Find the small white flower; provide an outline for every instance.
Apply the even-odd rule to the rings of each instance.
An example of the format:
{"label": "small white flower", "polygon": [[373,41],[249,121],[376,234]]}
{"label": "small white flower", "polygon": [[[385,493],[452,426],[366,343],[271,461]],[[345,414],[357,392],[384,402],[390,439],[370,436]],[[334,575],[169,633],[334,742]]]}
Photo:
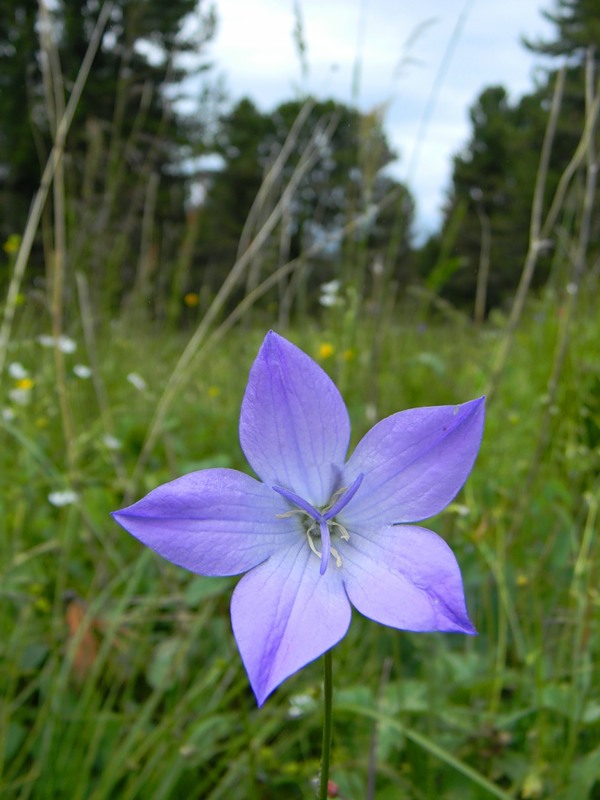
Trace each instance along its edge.
{"label": "small white flower", "polygon": [[340,304],[341,300],[338,295],[341,285],[340,280],[334,280],[324,283],[320,287],[320,294],[319,303],[324,307],[333,307]]}
{"label": "small white flower", "polygon": [[468,517],[470,513],[470,509],[467,505],[459,503],[451,503],[447,508],[448,512],[453,512],[462,517]]}
{"label": "small white flower", "polygon": [[22,364],[18,362],[14,362],[8,365],[8,372],[9,376],[16,380],[24,379],[28,377],[28,371],[24,368]]}
{"label": "small white flower", "polygon": [[371,266],[372,271],[375,276],[382,276],[385,270],[384,265],[382,258],[378,254],[375,258]]}
{"label": "small white flower", "polygon": [[322,294],[319,299],[320,305],[327,308],[335,306],[339,304],[339,300],[337,296],[328,294]]}
{"label": "small white flower", "polygon": [[14,410],[9,407],[1,408],[0,415],[2,420],[6,422],[10,422],[14,420],[16,416]]}
{"label": "small white flower", "polygon": [[327,294],[337,294],[339,291],[341,286],[341,282],[335,278],[334,280],[321,284],[320,289],[321,292]]}
{"label": "small white flower", "polygon": [[72,353],[76,350],[77,346],[76,342],[72,339],[64,335],[60,335],[57,340],[57,346],[60,351],[66,354]]}
{"label": "small white flower", "polygon": [[29,404],[33,395],[29,389],[15,388],[9,391],[9,397],[14,404],[21,406],[25,406]]}
{"label": "small white flower", "polygon": [[365,409],[365,414],[366,418],[370,423],[374,423],[377,419],[377,409],[374,403],[367,403]]}
{"label": "small white flower", "polygon": [[105,434],[102,438],[104,445],[109,449],[114,450],[119,450],[122,446],[122,442],[117,438],[109,434]]}
{"label": "small white flower", "polygon": [[127,379],[134,387],[140,391],[145,391],[147,387],[145,380],[137,373],[133,372],[127,375]]}
{"label": "small white flower", "polygon": [[37,338],[38,343],[47,348],[57,347],[62,353],[68,354],[72,353],[76,350],[77,346],[76,342],[68,336],[61,334],[60,336],[56,337],[49,335],[42,335]]}
{"label": "small white flower", "polygon": [[92,373],[91,369],[87,366],[82,364],[77,364],[73,366],[73,371],[76,376],[82,379],[87,379],[91,377]]}
{"label": "small white flower", "polygon": [[78,497],[77,493],[72,490],[64,490],[62,491],[58,491],[52,492],[48,495],[48,499],[51,504],[57,507],[61,507],[75,503],[77,501]]}
{"label": "small white flower", "polygon": [[292,695],[289,701],[290,705],[288,711],[288,717],[293,719],[302,717],[303,716],[314,711],[316,707],[316,702],[314,698],[307,694]]}

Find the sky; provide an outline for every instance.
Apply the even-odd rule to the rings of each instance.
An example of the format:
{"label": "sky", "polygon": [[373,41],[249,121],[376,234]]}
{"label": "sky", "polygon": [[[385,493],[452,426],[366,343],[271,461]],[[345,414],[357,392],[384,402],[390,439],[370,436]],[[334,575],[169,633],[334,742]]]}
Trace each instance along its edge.
{"label": "sky", "polygon": [[[468,109],[487,85],[504,84],[513,100],[534,88],[536,74],[544,65],[542,58],[525,50],[520,38],[553,39],[553,28],[541,15],[541,9],[552,10],[554,0],[341,0],[216,0],[217,32],[204,52],[222,79],[231,102],[248,95],[262,111],[271,111],[278,103],[295,98],[299,92],[358,106],[361,111],[382,110],[387,138],[399,157],[390,169],[393,175],[407,183],[416,201],[416,231],[419,239],[436,229],[451,175],[452,157],[467,144],[470,132]],[[301,18],[307,70],[303,72],[293,33],[297,18]]]}

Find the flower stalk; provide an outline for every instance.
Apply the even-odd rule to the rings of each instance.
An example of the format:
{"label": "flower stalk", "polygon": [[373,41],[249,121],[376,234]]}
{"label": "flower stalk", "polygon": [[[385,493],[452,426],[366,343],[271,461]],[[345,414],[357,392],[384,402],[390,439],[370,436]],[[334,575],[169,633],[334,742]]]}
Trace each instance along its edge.
{"label": "flower stalk", "polygon": [[318,800],[327,800],[329,779],[330,761],[332,737],[332,701],[333,691],[332,668],[332,649],[325,651],[324,658],[324,701],[323,724],[322,751],[319,789]]}

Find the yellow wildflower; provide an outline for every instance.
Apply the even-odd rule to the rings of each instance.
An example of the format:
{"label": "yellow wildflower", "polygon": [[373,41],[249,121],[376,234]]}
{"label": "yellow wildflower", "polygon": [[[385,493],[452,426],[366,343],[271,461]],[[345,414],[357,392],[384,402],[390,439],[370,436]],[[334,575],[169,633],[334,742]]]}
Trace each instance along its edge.
{"label": "yellow wildflower", "polygon": [[8,254],[12,254],[16,253],[19,249],[21,243],[21,239],[20,235],[16,234],[11,234],[8,238],[3,245],[3,250]]}
{"label": "yellow wildflower", "polygon": [[332,356],[334,352],[334,347],[329,343],[322,343],[319,348],[318,355],[320,359],[326,359]]}
{"label": "yellow wildflower", "polygon": [[184,295],[183,301],[185,305],[191,308],[198,306],[199,302],[199,295],[194,292],[189,292]]}
{"label": "yellow wildflower", "polygon": [[25,391],[31,390],[35,382],[30,378],[26,377],[20,379],[16,381],[16,388]]}

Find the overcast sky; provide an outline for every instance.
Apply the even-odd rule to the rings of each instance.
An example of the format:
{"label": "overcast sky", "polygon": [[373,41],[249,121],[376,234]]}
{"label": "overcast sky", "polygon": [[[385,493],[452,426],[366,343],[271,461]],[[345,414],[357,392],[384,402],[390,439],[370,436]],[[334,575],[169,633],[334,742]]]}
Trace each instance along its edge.
{"label": "overcast sky", "polygon": [[543,63],[520,44],[522,34],[532,39],[552,37],[553,29],[540,15],[540,8],[553,10],[553,0],[296,0],[303,23],[308,77],[303,76],[293,36],[295,0],[217,0],[218,30],[208,49],[208,56],[224,79],[231,100],[247,95],[264,111],[269,111],[281,101],[292,99],[300,90],[322,98],[333,97],[347,103],[356,103],[363,112],[384,104],[386,134],[400,158],[393,168],[394,174],[408,183],[417,202],[417,228],[421,234],[436,227],[450,176],[452,155],[459,151],[469,138],[468,109],[484,87],[502,83],[514,98],[534,88],[534,71]]}

